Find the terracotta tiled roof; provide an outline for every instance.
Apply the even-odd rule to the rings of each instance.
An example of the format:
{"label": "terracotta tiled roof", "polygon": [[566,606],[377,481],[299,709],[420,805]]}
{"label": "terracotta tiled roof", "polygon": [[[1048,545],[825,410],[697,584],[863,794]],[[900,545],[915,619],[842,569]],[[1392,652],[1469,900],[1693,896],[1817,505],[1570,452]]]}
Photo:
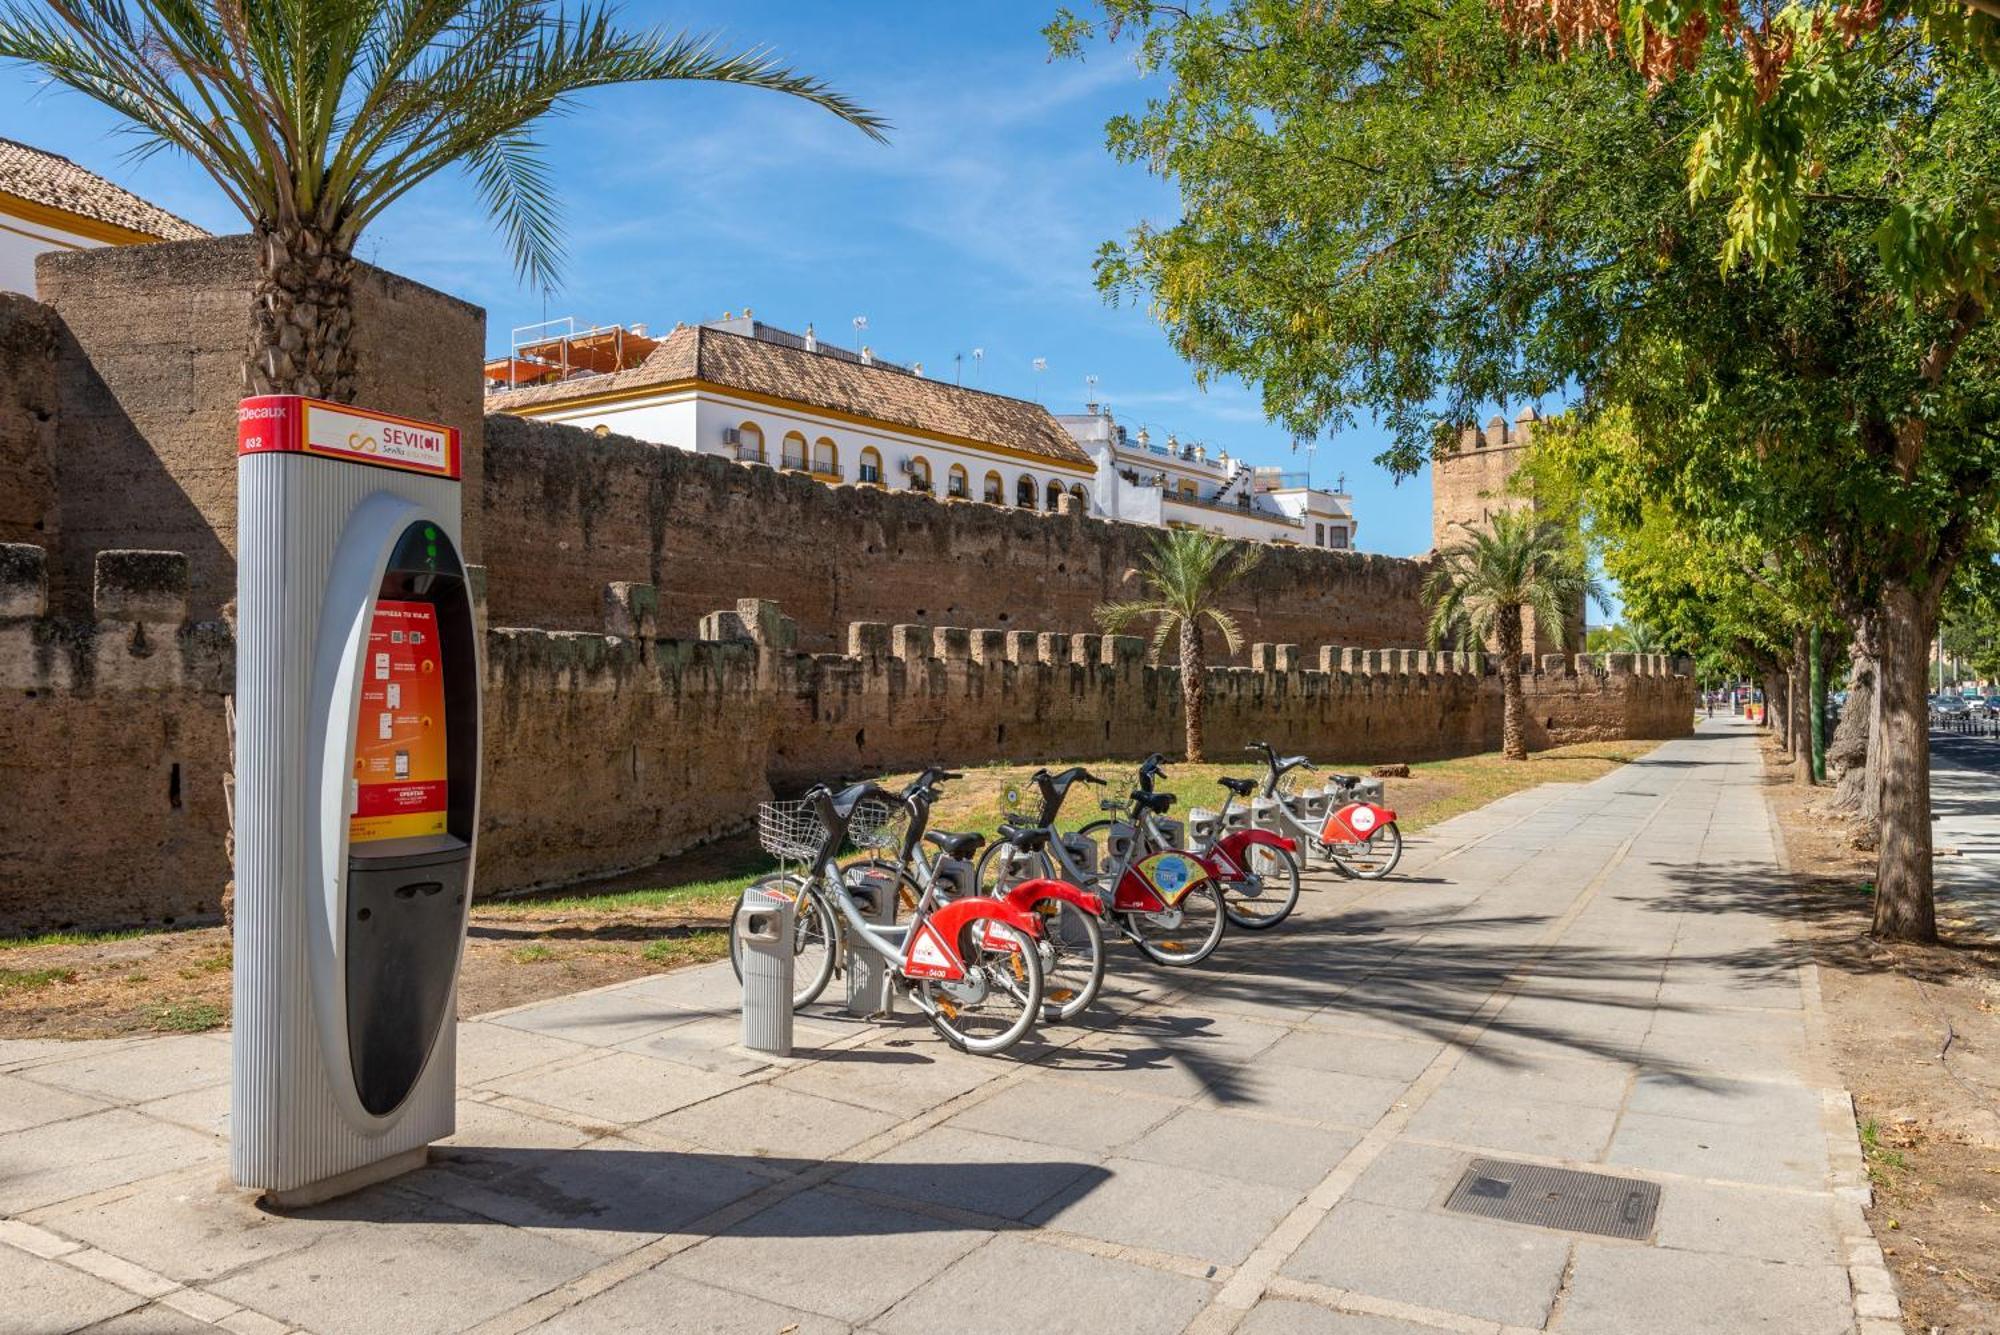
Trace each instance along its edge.
{"label": "terracotta tiled roof", "polygon": [[61,156],[0,137],[0,193],[163,240],[192,240],[209,236],[206,231],[150,203]]}
{"label": "terracotta tiled roof", "polygon": [[490,394],[485,401],[491,410],[520,413],[611,393],[691,381],[768,396],[813,409],[830,410],[901,428],[990,443],[1084,467],[1093,462],[1045,408],[1035,403],[970,389],[884,367],[863,364],[771,341],[704,327],[675,329],[640,365],[624,371]]}

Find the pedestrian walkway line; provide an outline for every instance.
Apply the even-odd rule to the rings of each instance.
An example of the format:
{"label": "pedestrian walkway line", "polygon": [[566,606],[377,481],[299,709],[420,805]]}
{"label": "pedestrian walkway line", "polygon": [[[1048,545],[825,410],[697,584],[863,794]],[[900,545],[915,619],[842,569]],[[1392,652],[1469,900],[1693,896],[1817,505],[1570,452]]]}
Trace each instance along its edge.
{"label": "pedestrian walkway line", "polygon": [[[1437,1091],[1494,1018],[1525,988],[1542,959],[1569,929],[1622,864],[1628,852],[1672,801],[1671,793],[1656,801],[1638,828],[1626,838],[1560,915],[1532,943],[1530,957],[1522,962],[1445,1043],[1445,1047],[1392,1108],[1267,1237],[1188,1327],[1189,1335],[1228,1335],[1264,1296],[1284,1265]],[[1483,1322],[1472,1329],[1495,1330],[1498,1326]],[[1420,1317],[1404,1316],[1425,1325]],[[1454,1322],[1465,1319],[1449,1313]],[[1466,1328],[1447,1324],[1443,1329]]]}

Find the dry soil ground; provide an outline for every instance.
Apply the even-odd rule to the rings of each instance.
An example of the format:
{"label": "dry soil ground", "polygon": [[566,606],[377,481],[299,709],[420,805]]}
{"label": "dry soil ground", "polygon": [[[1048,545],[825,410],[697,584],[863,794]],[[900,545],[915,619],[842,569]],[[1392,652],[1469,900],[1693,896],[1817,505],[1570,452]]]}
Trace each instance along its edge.
{"label": "dry soil ground", "polygon": [[1848,823],[1821,809],[1828,790],[1799,787],[1773,750],[1767,753],[1769,791],[1782,825],[1796,883],[1797,933],[1817,960],[1837,1075],[1855,1095],[1861,1136],[1876,1194],[1871,1220],[1900,1286],[1907,1329],[1949,1335],[2000,1332],[2000,943],[1982,936],[1941,904],[1941,930],[1948,944],[1934,947],[1887,946],[1868,937],[1875,855],[1854,849]]}

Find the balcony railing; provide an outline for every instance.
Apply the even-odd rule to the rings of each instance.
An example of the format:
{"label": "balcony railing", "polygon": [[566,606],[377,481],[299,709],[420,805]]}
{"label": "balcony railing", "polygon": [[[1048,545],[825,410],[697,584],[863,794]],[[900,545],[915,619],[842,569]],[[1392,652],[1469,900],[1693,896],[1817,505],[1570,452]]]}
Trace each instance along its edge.
{"label": "balcony railing", "polygon": [[1248,504],[1249,497],[1246,493],[1238,499],[1219,501],[1190,497],[1170,491],[1162,498],[1168,502],[1213,511],[1247,516],[1260,520],[1302,530],[1305,525],[1302,519]]}

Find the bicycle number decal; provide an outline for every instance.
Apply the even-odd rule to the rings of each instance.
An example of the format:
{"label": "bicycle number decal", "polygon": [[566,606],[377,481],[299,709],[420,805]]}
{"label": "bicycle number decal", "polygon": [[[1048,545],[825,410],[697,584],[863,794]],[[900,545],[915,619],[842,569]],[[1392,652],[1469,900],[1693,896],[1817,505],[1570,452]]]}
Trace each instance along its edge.
{"label": "bicycle number decal", "polygon": [[1188,854],[1170,850],[1151,855],[1129,868],[1118,884],[1114,907],[1126,911],[1156,912],[1178,905],[1195,886],[1210,878],[1205,868]]}
{"label": "bicycle number decal", "polygon": [[903,965],[903,971],[908,977],[951,980],[962,976],[963,971],[951,949],[928,923],[924,923],[912,934]]}
{"label": "bicycle number decal", "polygon": [[1360,807],[1353,811],[1349,819],[1349,823],[1356,832],[1364,835],[1373,829],[1377,821],[1377,817],[1372,809],[1367,807]]}

